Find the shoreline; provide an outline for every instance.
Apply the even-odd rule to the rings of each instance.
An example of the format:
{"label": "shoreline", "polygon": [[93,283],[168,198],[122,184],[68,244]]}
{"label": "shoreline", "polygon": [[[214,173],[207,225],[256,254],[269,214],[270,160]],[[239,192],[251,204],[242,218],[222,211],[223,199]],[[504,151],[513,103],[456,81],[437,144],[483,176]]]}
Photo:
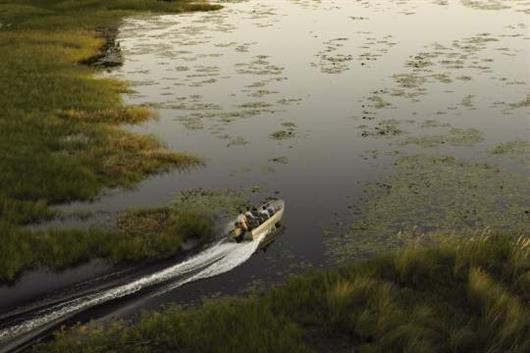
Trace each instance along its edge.
{"label": "shoreline", "polygon": [[[75,239],[91,237],[87,231],[27,231],[23,226],[55,217],[49,206],[57,203],[95,199],[105,187],[130,188],[149,175],[162,173],[170,168],[187,169],[203,165],[202,160],[191,154],[169,150],[153,137],[127,132],[119,126],[123,123],[139,123],[152,118],[152,112],[145,108],[124,105],[121,95],[126,88],[126,83],[94,76],[99,67],[119,64],[119,47],[116,43],[117,23],[123,16],[151,11],[172,12],[218,10],[220,5],[192,4],[186,1],[146,3],[140,7],[117,2],[113,10],[96,3],[82,7],[83,3],[74,3],[58,8],[55,3],[33,5],[30,0],[24,13],[6,3],[5,21],[10,26],[4,26],[0,32],[0,44],[4,47],[0,59],[4,64],[0,69],[7,94],[0,102],[5,109],[0,116],[0,122],[9,133],[2,137],[0,167],[3,171],[3,182],[0,188],[0,231],[4,244],[0,264],[0,281],[6,283],[14,280],[21,273],[34,268],[62,268],[65,263],[80,263],[92,251],[88,248],[69,253],[68,248]],[[57,255],[36,254],[29,249],[36,247],[56,249]],[[23,141],[25,149],[16,148]],[[17,43],[16,47],[10,46],[13,41]],[[43,73],[35,76],[34,71]]]}

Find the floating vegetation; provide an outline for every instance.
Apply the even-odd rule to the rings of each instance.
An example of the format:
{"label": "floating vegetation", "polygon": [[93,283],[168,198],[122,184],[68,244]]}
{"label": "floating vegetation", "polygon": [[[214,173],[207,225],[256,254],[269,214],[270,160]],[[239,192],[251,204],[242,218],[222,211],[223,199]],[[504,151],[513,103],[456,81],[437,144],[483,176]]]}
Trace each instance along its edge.
{"label": "floating vegetation", "polygon": [[288,164],[288,157],[284,156],[281,156],[277,157],[269,159],[269,161],[280,164]]}
{"label": "floating vegetation", "polygon": [[293,122],[285,122],[281,123],[282,126],[287,128],[290,129],[294,130],[294,129],[296,126],[297,125]]}
{"label": "floating vegetation", "polygon": [[360,135],[364,137],[371,136],[398,136],[404,132],[399,128],[401,122],[395,119],[389,119],[378,122],[373,128],[363,125],[357,127],[362,130]]}
{"label": "floating vegetation", "polygon": [[270,134],[270,137],[275,140],[282,140],[291,138],[295,136],[295,134],[293,131],[287,130],[279,130]]}
{"label": "floating vegetation", "polygon": [[493,155],[502,156],[506,156],[512,160],[522,164],[530,168],[530,142],[528,141],[519,139],[495,145],[490,151]]}
{"label": "floating vegetation", "polygon": [[388,102],[380,96],[379,95],[375,95],[373,96],[368,98],[368,100],[372,102],[374,108],[379,109],[385,108],[393,105],[389,102]]}
{"label": "floating vegetation", "polygon": [[473,108],[474,106],[473,101],[474,95],[468,95],[462,99],[461,105],[468,108]]}
{"label": "floating vegetation", "polygon": [[287,106],[290,105],[299,105],[302,101],[302,99],[300,98],[283,98],[275,102],[278,104]]}
{"label": "floating vegetation", "polygon": [[266,60],[268,58],[265,56],[257,56],[255,60],[254,60],[249,63],[243,63],[237,64],[237,73],[242,74],[248,74],[261,76],[266,75],[279,75],[283,73],[284,68],[277,66],[273,65]]}
{"label": "floating vegetation", "polygon": [[351,38],[342,37],[336,38],[323,42],[324,49],[320,51],[315,55],[319,61],[311,63],[312,66],[319,68],[322,73],[331,74],[339,74],[351,69],[351,62],[357,60],[363,67],[368,62],[375,61],[384,54],[388,52],[388,48],[396,44],[389,41],[392,35],[385,36],[381,39],[373,38],[370,32],[358,32],[357,34],[365,37],[365,42],[358,48],[363,51],[355,57],[354,54],[356,52],[350,49],[346,51],[342,48],[347,48],[346,42]]}
{"label": "floating vegetation", "polygon": [[445,127],[449,127],[452,126],[448,123],[441,122],[437,120],[430,119],[422,122],[419,125],[420,128],[434,128]]}
{"label": "floating vegetation", "polygon": [[426,78],[417,74],[411,73],[407,74],[397,74],[393,76],[396,81],[401,87],[409,89],[415,88],[414,89],[420,88],[426,81]]}
{"label": "floating vegetation", "polygon": [[261,101],[256,101],[258,102],[250,102],[238,105],[237,107],[239,108],[253,110],[263,110],[263,109],[271,107],[272,105],[273,104]]}
{"label": "floating vegetation", "polygon": [[437,147],[442,145],[461,146],[470,146],[483,141],[483,134],[479,130],[471,128],[467,129],[455,128],[451,128],[447,135],[439,135],[415,137],[408,137],[403,141],[398,144],[407,145],[414,144],[423,147]]}
{"label": "floating vegetation", "polygon": [[241,207],[247,206],[250,202],[249,200],[252,194],[258,193],[261,189],[254,187],[241,190],[225,189],[211,189],[199,188],[182,191],[176,194],[171,204],[171,208],[178,210],[199,210],[208,214],[218,217],[234,216]]}
{"label": "floating vegetation", "polygon": [[408,66],[415,69],[423,69],[425,68],[433,65],[432,60],[431,62],[430,57],[433,57],[434,55],[427,53],[420,53],[410,58],[410,60],[406,62],[406,66]]}
{"label": "floating vegetation", "polygon": [[447,84],[452,82],[452,81],[451,77],[447,74],[443,73],[439,74],[434,74],[429,77],[431,77],[435,79],[438,82]]}
{"label": "floating vegetation", "polygon": [[213,108],[202,112],[190,112],[190,113],[178,116],[177,118],[187,129],[203,129],[208,124],[216,123],[229,124],[235,121],[252,117],[267,113],[272,114],[281,110],[274,108],[273,104],[265,102],[249,102],[235,106],[239,109],[231,111]]}
{"label": "floating vegetation", "polygon": [[459,76],[455,78],[461,81],[468,81],[472,80],[472,77],[471,76],[464,75],[460,76]]}
{"label": "floating vegetation", "polygon": [[475,9],[486,10],[500,10],[509,8],[511,7],[506,4],[506,1],[494,0],[461,0],[462,5]]}
{"label": "floating vegetation", "polygon": [[233,137],[229,135],[222,135],[224,136],[220,136],[220,138],[228,140],[227,147],[236,146],[240,146],[248,144],[249,142],[248,140],[240,136],[234,137]]}
{"label": "floating vegetation", "polygon": [[509,104],[509,107],[513,109],[521,108],[525,108],[530,107],[530,94],[529,94],[522,100],[520,102],[514,103]]}
{"label": "floating vegetation", "polygon": [[248,96],[253,97],[259,98],[270,95],[280,93],[277,91],[272,91],[265,89],[258,89],[260,90],[256,90],[248,94]]}
{"label": "floating vegetation", "polygon": [[295,137],[295,134],[296,124],[292,122],[283,122],[281,125],[286,128],[285,129],[276,131],[270,134],[270,137],[275,140],[282,140],[289,139]]}
{"label": "floating vegetation", "polygon": [[312,63],[312,65],[320,68],[321,72],[329,74],[336,74],[341,73],[349,69],[349,64],[353,59],[353,54],[343,54],[337,52],[340,48],[344,46],[344,41],[348,41],[348,38],[341,37],[339,38],[335,38],[324,42],[323,44],[326,48],[315,55],[319,59],[318,63]]}
{"label": "floating vegetation", "polygon": [[365,195],[359,204],[353,207],[354,221],[349,232],[340,237],[331,237],[327,239],[329,251],[337,260],[365,255],[386,249],[390,249],[401,243],[397,233],[411,233],[418,234],[438,231],[466,236],[486,228],[514,234],[519,234],[530,231],[530,184],[525,176],[503,170],[492,164],[463,162],[449,156],[437,156],[415,155],[399,159],[395,164],[397,171],[396,175],[384,179],[380,182],[369,184],[365,191]]}

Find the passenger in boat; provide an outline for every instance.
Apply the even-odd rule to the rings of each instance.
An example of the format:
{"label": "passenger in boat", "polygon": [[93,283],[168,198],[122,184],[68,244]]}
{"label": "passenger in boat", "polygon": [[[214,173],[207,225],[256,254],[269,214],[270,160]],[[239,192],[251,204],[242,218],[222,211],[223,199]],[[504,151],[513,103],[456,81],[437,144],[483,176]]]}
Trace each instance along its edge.
{"label": "passenger in boat", "polygon": [[251,212],[249,208],[246,208],[245,212],[245,216],[246,216],[249,228],[252,229],[256,228],[260,223],[259,219]]}
{"label": "passenger in boat", "polygon": [[251,211],[251,212],[255,219],[257,219],[260,225],[265,219],[262,215],[261,215],[256,207],[253,207]]}
{"label": "passenger in boat", "polygon": [[248,220],[243,210],[240,210],[240,213],[237,220],[241,227],[241,229],[245,231],[245,232],[249,230],[248,224]]}
{"label": "passenger in boat", "polygon": [[263,206],[262,207],[259,212],[260,214],[261,215],[266,219],[270,218],[271,214],[269,212],[266,208],[267,207]]}
{"label": "passenger in boat", "polygon": [[249,208],[246,208],[245,217],[246,215],[247,219],[254,219],[256,218],[252,213]]}

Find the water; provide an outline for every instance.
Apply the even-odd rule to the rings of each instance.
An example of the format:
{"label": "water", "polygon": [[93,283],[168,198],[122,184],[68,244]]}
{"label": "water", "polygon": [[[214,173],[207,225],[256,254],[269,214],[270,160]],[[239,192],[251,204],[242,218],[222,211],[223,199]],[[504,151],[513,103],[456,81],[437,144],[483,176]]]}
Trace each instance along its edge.
{"label": "water", "polygon": [[83,310],[131,295],[159,284],[168,283],[149,296],[157,296],[177,288],[187,283],[215,276],[226,272],[247,261],[256,250],[266,234],[262,234],[252,241],[246,242],[240,244],[222,240],[197,255],[179,263],[126,284],[86,295],[40,309],[33,313],[32,318],[0,329],[0,342],[16,337],[73,315]]}
{"label": "water", "polygon": [[[181,279],[186,262],[121,286],[35,313],[36,320],[52,321],[112,299],[113,305],[88,317],[128,317],[145,308],[154,308],[165,302],[190,302],[218,293],[235,293],[255,281],[277,281],[307,265],[325,266],[332,262],[325,245],[325,232],[346,226],[352,219],[347,207],[361,197],[364,184],[393,173],[394,151],[403,154],[421,152],[448,154],[466,160],[493,161],[487,151],[495,144],[517,139],[530,140],[530,124],[528,107],[515,108],[511,105],[524,100],[530,91],[530,42],[528,4],[522,1],[504,1],[511,7],[497,11],[472,8],[459,1],[259,1],[224,2],[225,9],[217,12],[130,18],[124,21],[118,38],[125,57],[124,66],[105,75],[129,81],[134,92],[124,96],[126,103],[152,105],[159,113],[158,119],[129,129],[155,136],[172,149],[194,152],[206,161],[205,167],[182,173],[176,171],[148,178],[132,190],[111,190],[93,203],[80,202],[58,207],[65,212],[93,212],[107,214],[133,207],[156,207],[168,204],[176,191],[197,187],[239,189],[258,185],[269,195],[276,194],[287,201],[284,232],[266,252],[252,256],[254,243],[245,248],[215,249],[196,258],[200,265],[208,265],[194,276]],[[415,144],[400,144],[406,137],[448,133],[450,128],[479,130],[481,137],[467,144],[449,143],[428,148]],[[169,282],[156,296],[139,295],[127,303],[115,300],[159,281]],[[379,135],[376,126],[392,118],[403,133]],[[32,330],[32,324],[12,327],[9,332]],[[510,169],[521,169],[511,162],[493,160]],[[0,288],[13,296],[20,287]],[[434,120],[438,127],[426,128],[421,124]],[[192,283],[198,277],[209,279]]]}

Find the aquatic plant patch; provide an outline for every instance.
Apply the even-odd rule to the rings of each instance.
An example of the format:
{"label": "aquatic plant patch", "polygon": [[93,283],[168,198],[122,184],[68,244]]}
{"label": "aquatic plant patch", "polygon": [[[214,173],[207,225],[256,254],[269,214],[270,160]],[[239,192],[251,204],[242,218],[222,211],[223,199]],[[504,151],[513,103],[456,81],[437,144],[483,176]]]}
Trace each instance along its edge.
{"label": "aquatic plant patch", "polygon": [[346,233],[340,236],[333,235],[325,239],[331,258],[338,261],[367,255],[391,249],[403,243],[398,234],[419,234],[437,231],[459,234],[464,237],[485,229],[521,234],[530,231],[530,183],[528,177],[502,169],[492,164],[464,162],[453,157],[440,155],[414,155],[401,158],[395,163],[396,171],[394,175],[378,182],[369,184],[366,188],[365,195],[359,203],[352,206],[354,222]]}
{"label": "aquatic plant patch", "polygon": [[495,156],[501,156],[506,157],[527,167],[530,167],[530,142],[522,139],[515,140],[498,144],[494,146],[490,149],[490,153]]}
{"label": "aquatic plant patch", "polygon": [[435,147],[443,145],[458,146],[470,146],[483,141],[483,134],[479,131],[473,128],[467,129],[455,128],[451,128],[447,134],[443,135],[432,135],[416,137],[409,137],[398,143],[401,145],[405,145],[414,144],[423,147]]}
{"label": "aquatic plant patch", "polygon": [[[250,206],[249,198],[259,190],[255,188],[238,191],[223,189],[214,190],[200,189],[192,189],[177,193],[169,206],[152,209],[136,209],[132,208],[117,215],[114,227],[98,227],[88,230],[62,229],[36,230],[35,231],[23,229],[14,224],[0,221],[0,234],[2,234],[2,255],[0,259],[0,281],[12,281],[25,270],[44,268],[59,270],[96,258],[106,259],[112,263],[164,259],[182,252],[184,241],[193,240],[198,245],[204,244],[223,234],[216,232],[219,225],[224,226],[225,218],[234,217],[240,208]],[[33,212],[45,212],[38,209]]]}

